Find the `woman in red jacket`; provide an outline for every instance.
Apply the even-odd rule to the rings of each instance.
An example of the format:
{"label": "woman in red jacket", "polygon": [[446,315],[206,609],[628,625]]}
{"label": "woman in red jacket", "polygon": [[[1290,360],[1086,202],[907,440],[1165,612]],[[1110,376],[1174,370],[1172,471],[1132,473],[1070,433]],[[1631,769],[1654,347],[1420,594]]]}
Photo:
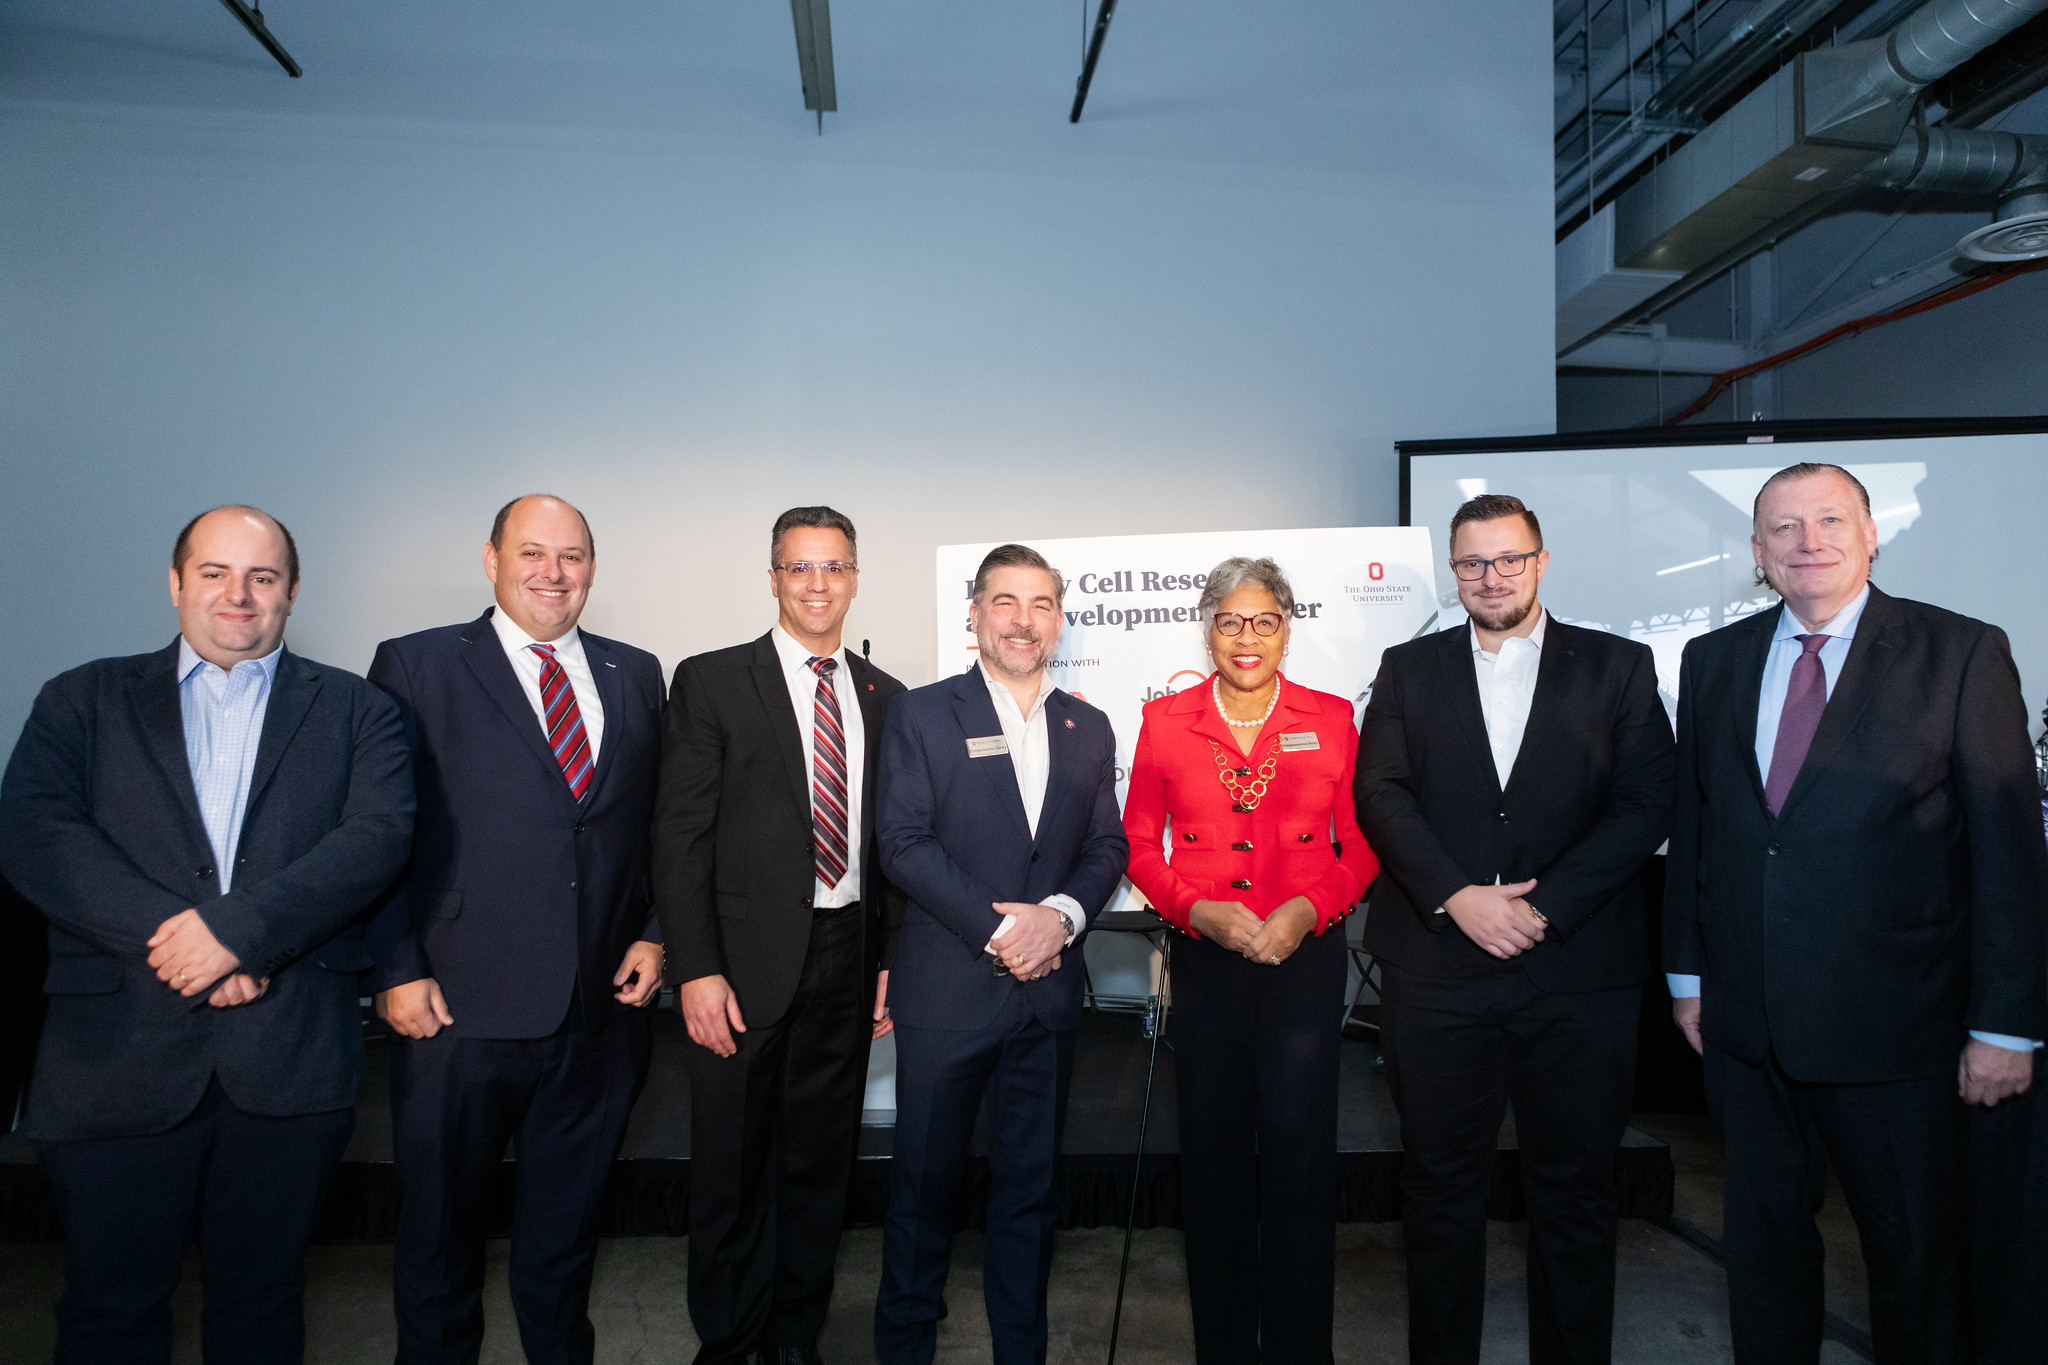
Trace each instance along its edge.
{"label": "woman in red jacket", "polygon": [[1348,702],[1281,677],[1294,609],[1292,589],[1274,560],[1231,558],[1208,574],[1200,606],[1215,674],[1206,685],[1155,700],[1145,706],[1124,815],[1131,848],[1128,876],[1162,916],[1194,938],[1174,952],[1172,1033],[1177,1067],[1186,1254],[1198,1363],[1206,1364],[1331,1362],[1339,1025],[1348,964],[1341,924],[1379,869],[1355,821],[1351,786],[1358,742]]}

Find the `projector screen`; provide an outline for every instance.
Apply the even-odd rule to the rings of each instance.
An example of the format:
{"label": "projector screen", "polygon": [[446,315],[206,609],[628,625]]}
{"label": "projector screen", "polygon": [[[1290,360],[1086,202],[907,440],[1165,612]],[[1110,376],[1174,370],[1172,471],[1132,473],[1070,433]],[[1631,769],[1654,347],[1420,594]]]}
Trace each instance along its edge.
{"label": "projector screen", "polygon": [[[1440,561],[1450,516],[1463,501],[1484,492],[1513,494],[1537,513],[1551,557],[1540,599],[1560,620],[1612,631],[1652,646],[1666,705],[1674,710],[1682,648],[1693,637],[1777,604],[1775,593],[1755,583],[1749,542],[1753,496],[1770,473],[1801,460],[1838,464],[1857,475],[1869,492],[1881,544],[1872,580],[1893,595],[1921,600],[2002,626],[2011,641],[2035,733],[2048,687],[2048,615],[2039,563],[2048,546],[2048,418],[2029,423],[1969,424],[1859,424],[1849,436],[1841,424],[1802,424],[1798,430],[1726,427],[1704,442],[1700,432],[1598,433],[1578,442],[1567,438],[1401,443],[1403,524],[1427,526]],[[1444,625],[1463,621],[1453,577],[1438,578]]]}

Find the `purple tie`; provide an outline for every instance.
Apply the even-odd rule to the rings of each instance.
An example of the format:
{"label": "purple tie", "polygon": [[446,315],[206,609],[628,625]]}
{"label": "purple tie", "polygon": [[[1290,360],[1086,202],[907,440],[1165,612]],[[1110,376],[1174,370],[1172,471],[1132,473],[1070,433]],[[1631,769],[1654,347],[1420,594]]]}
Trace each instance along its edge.
{"label": "purple tie", "polygon": [[1793,637],[1801,642],[1803,651],[1793,666],[1776,736],[1765,791],[1767,808],[1774,818],[1779,814],[1803,764],[1827,703],[1826,677],[1818,653],[1831,636],[1816,634],[1804,634]]}

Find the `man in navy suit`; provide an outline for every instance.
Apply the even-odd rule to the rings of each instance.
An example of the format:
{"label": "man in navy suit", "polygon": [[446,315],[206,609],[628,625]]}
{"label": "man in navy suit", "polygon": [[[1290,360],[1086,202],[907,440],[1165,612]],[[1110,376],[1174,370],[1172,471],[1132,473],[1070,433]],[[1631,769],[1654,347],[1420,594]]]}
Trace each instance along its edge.
{"label": "man in navy suit", "polygon": [[497,606],[478,620],[384,642],[369,675],[397,701],[419,772],[420,817],[410,868],[371,926],[378,1012],[395,1034],[391,1069],[395,1160],[402,1190],[394,1279],[400,1362],[474,1362],[482,1340],[483,1245],[508,1144],[517,1137],[517,1183],[509,1291],[529,1362],[590,1362],[595,1344],[587,1308],[602,1196],[647,1068],[650,1042],[642,1007],[658,992],[662,955],[649,892],[649,836],[659,753],[663,679],[654,655],[576,629],[594,574],[594,544],[581,512],[554,497],[526,496],[500,510],[483,558]]}
{"label": "man in navy suit", "polygon": [[188,1238],[197,1230],[204,1266],[203,1347],[207,1362],[271,1364],[302,1359],[304,1255],[330,1173],[352,1131],[361,1063],[358,973],[368,966],[357,918],[402,869],[413,821],[413,786],[396,708],[362,678],[300,658],[281,643],[299,584],[297,548],[282,524],[254,507],[228,506],[195,518],[176,539],[169,580],[180,638],[153,654],[97,660],[44,686],[0,784],[0,868],[49,921],[48,1013],[25,1118],[66,1229],[66,1268],[55,1359],[97,1365],[168,1361],[174,1344],[170,1303]]}
{"label": "man in navy suit", "polygon": [[997,1365],[1045,1360],[1048,1333],[1045,1306],[1055,1211],[1053,1177],[1083,989],[1081,964],[1066,956],[1119,883],[1129,851],[1115,798],[1115,736],[1103,713],[1053,686],[1047,667],[1060,635],[1064,581],[1040,554],[1022,545],[991,550],[976,572],[971,613],[981,658],[963,675],[906,693],[891,706],[883,739],[878,827],[883,872],[908,896],[887,995],[897,1036],[897,1121],[874,1337],[882,1365],[926,1365],[934,1356],[959,1191],[977,1114],[987,1098],[991,1177],[984,1265],[985,1300]]}

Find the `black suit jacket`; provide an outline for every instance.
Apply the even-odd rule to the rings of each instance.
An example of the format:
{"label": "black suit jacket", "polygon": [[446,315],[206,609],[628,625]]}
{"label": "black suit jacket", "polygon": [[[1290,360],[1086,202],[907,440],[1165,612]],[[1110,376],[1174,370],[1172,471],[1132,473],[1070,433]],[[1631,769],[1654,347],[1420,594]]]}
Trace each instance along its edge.
{"label": "black suit jacket", "polygon": [[1873,585],[1832,696],[1778,819],[1770,817],[1753,748],[1764,663],[1782,606],[1695,639],[1685,648],[1679,709],[1679,788],[1665,902],[1665,968],[1703,977],[1702,1024],[1707,1042],[1752,1064],[1774,1050],[1787,1075],[1813,1082],[1873,1082],[1954,1071],[1967,1028],[2039,1039],[2044,1025],[2044,915],[2048,915],[2048,866],[2019,679],[2003,632],[1985,623],[1884,593]]}
{"label": "black suit jacket", "polygon": [[[815,885],[810,774],[805,768],[802,733],[771,632],[751,642],[685,659],[675,670],[665,726],[661,787],[654,827],[654,882],[672,982],[724,974],[748,1019],[780,1018],[794,996],[809,949]],[[886,884],[876,863],[874,837],[878,765],[885,714],[904,685],[851,652],[847,667],[859,705],[864,742],[861,819],[856,848],[867,928],[864,952],[871,971],[883,964],[902,916],[902,894]]]}
{"label": "black suit jacket", "polygon": [[[1640,984],[1649,967],[1639,873],[1671,828],[1673,737],[1648,647],[1604,632],[1567,625],[1553,617],[1547,623],[1526,730],[1505,790],[1499,784],[1479,697],[1467,623],[1387,650],[1361,725],[1355,788],[1358,821],[1383,865],[1364,929],[1364,944],[1373,954],[1417,974],[1444,977],[1519,970],[1544,991],[1581,992]],[[1464,886],[1531,879],[1539,879],[1528,900],[1550,920],[1545,940],[1506,963],[1484,952],[1438,907]]]}
{"label": "black suit jacket", "polygon": [[474,621],[383,642],[368,676],[396,700],[417,767],[419,814],[411,864],[369,928],[376,990],[429,977],[439,982],[460,1035],[504,1039],[546,1037],[563,1025],[572,997],[581,999],[584,1024],[594,1031],[617,1005],[612,977],[635,939],[660,940],[649,903],[648,835],[658,771],[662,686],[659,664],[653,654],[583,631],[582,642],[603,707],[604,731],[592,780],[580,802],[573,797],[487,613]]}
{"label": "black suit jacket", "polygon": [[883,745],[878,833],[883,869],[907,893],[908,905],[889,992],[893,1015],[901,1024],[958,1031],[987,1027],[1015,991],[1025,991],[1037,1020],[1049,1029],[1070,1030],[1079,1024],[1085,970],[1079,941],[1063,954],[1060,968],[1031,983],[993,974],[983,949],[1001,923],[993,902],[1037,903],[1058,892],[1071,896],[1092,921],[1118,887],[1129,853],[1115,796],[1115,738],[1106,714],[1060,689],[1045,699],[1050,770],[1035,837],[1026,818],[1012,760],[1005,754],[971,757],[967,740],[1003,734],[979,665],[958,676],[907,693],[891,709]]}
{"label": "black suit jacket", "polygon": [[[174,643],[154,654],[100,660],[62,674],[43,687],[0,784],[0,869],[49,920],[48,1010],[27,1111],[28,1136],[57,1141],[159,1133],[188,1116],[215,1075],[237,1108],[271,1117],[323,1112],[355,1104],[361,1065],[358,973],[369,965],[357,918],[402,868],[415,808],[408,760],[395,707],[363,678],[284,652],[277,664],[248,796],[231,891],[222,896],[186,753]],[[192,907],[248,974],[271,977],[268,993],[251,1005],[219,1010],[172,992],[147,965],[147,941],[163,921]]]}

